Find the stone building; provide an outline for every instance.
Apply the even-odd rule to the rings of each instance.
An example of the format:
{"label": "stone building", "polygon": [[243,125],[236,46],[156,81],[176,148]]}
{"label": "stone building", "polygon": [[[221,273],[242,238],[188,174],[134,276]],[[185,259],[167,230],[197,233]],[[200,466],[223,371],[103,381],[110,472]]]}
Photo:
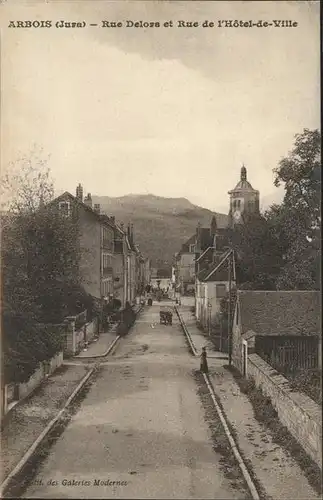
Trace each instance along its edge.
{"label": "stone building", "polygon": [[95,300],[99,301],[103,298],[109,298],[113,293],[114,244],[114,228],[115,224],[113,219],[100,213],[100,205],[96,204],[92,205],[92,198],[90,192],[84,199],[83,194],[83,188],[80,183],[76,189],[76,197],[67,191],[53,200],[50,204],[52,207],[56,205],[59,211],[64,215],[73,219],[78,228],[78,243],[81,255],[80,262],[80,271],[85,291],[91,295]]}
{"label": "stone building", "polygon": [[240,223],[243,222],[243,217],[247,214],[254,214],[259,213],[259,191],[254,189],[251,185],[247,178],[247,170],[245,166],[242,166],[240,176],[240,180],[237,184],[234,189],[230,190],[228,193],[230,197],[229,218],[229,225],[231,226],[236,223]]}

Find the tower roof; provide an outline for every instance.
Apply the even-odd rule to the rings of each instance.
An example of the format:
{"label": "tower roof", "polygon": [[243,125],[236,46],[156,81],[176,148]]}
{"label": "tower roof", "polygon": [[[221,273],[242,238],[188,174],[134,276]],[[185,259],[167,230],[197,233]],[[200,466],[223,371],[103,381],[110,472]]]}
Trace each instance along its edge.
{"label": "tower roof", "polygon": [[257,192],[247,180],[247,170],[245,166],[243,165],[241,169],[240,177],[240,181],[237,184],[233,190],[229,191],[229,195],[230,194],[236,191],[250,191]]}

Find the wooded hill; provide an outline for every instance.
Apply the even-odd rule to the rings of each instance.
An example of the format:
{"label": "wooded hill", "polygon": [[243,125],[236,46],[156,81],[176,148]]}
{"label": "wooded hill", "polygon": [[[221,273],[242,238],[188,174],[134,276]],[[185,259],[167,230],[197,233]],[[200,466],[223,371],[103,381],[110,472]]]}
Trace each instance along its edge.
{"label": "wooded hill", "polygon": [[196,231],[196,227],[199,221],[205,227],[209,225],[213,215],[216,215],[219,227],[225,226],[227,222],[227,215],[213,212],[209,210],[195,205],[185,198],[168,198],[152,195],[135,195],[131,194],[122,197],[92,196],[93,202],[101,204],[101,211],[110,216],[114,215],[118,223],[134,223],[135,240],[143,254],[151,258],[153,266],[159,267],[165,264],[171,265],[174,254],[179,251],[182,244]]}

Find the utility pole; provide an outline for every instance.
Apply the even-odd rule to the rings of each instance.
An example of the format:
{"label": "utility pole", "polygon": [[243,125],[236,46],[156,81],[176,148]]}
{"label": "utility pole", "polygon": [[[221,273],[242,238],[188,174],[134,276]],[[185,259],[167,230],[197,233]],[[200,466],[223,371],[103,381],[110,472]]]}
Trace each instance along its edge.
{"label": "utility pole", "polygon": [[232,342],[231,321],[231,270],[232,254],[232,250],[231,250],[229,255],[228,266],[228,272],[229,292],[228,313],[228,347],[229,365],[233,364],[232,363]]}
{"label": "utility pole", "polygon": [[220,342],[219,349],[221,353],[222,351],[222,318],[223,320],[222,315],[222,314],[220,311]]}
{"label": "utility pole", "polygon": [[208,304],[208,335],[210,338],[211,334],[211,313],[212,305],[209,299]]}

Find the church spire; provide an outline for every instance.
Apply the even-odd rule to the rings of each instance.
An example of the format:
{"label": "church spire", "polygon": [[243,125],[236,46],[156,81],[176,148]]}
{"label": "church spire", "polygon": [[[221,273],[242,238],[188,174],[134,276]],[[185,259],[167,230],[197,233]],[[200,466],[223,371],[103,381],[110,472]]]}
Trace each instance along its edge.
{"label": "church spire", "polygon": [[247,179],[247,171],[245,165],[244,167],[244,163],[241,169],[241,181],[246,181]]}

